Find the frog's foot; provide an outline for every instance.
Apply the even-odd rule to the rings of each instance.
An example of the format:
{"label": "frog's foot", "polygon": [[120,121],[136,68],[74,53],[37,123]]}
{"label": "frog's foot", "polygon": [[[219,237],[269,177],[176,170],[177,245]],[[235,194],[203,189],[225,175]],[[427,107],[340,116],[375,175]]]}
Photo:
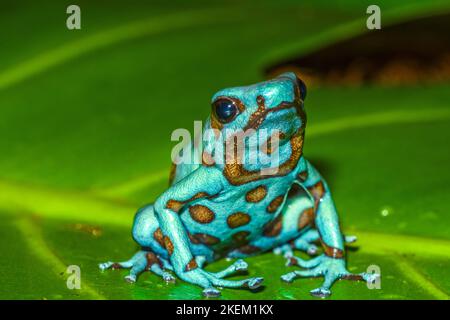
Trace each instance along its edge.
{"label": "frog's foot", "polygon": [[250,278],[242,280],[225,280],[221,278],[217,277],[217,275],[198,268],[189,272],[189,279],[185,278],[188,282],[202,286],[204,289],[202,294],[206,297],[217,297],[221,295],[220,291],[216,288],[247,288],[251,290],[254,290],[260,287],[263,281],[263,278],[259,277]]}
{"label": "frog's foot", "polygon": [[239,287],[246,288],[252,290],[256,289],[261,286],[264,279],[260,277],[256,277],[237,281],[223,280],[223,278],[240,272],[247,271],[248,265],[244,260],[238,259],[228,267],[221,271],[213,273],[202,270],[203,274],[208,278],[212,287],[205,288],[203,292],[204,296],[209,297],[217,297],[220,293],[214,286],[218,287],[239,288]]}
{"label": "frog's foot", "polygon": [[225,269],[221,271],[212,274],[218,278],[222,278],[235,274],[235,273],[247,271],[248,267],[248,265],[244,260],[240,259],[239,259]]}
{"label": "frog's foot", "polygon": [[217,272],[209,272],[202,269],[205,261],[204,257],[198,255],[195,259],[198,267],[179,276],[185,280],[185,281],[202,286],[204,289],[202,294],[206,297],[216,297],[220,296],[220,291],[216,288],[246,288],[253,290],[261,286],[264,278],[257,277],[240,280],[225,280],[224,278],[238,272],[245,271],[248,269],[248,265],[244,260],[240,259],[237,260],[224,270]]}
{"label": "frog's foot", "polygon": [[286,282],[291,283],[295,279],[299,277],[317,277],[324,276],[324,281],[321,287],[315,289],[310,291],[311,295],[323,298],[328,297],[331,293],[330,289],[332,285],[336,280],[342,279],[371,282],[375,282],[379,276],[378,274],[371,274],[367,273],[353,274],[347,271],[345,267],[345,263],[344,259],[339,259],[333,258],[323,255],[322,255],[310,260],[305,260],[292,256],[288,257],[288,265],[295,265],[308,269],[306,270],[294,271],[281,276],[281,279]]}
{"label": "frog's foot", "polygon": [[166,271],[165,265],[164,261],[160,260],[153,252],[143,250],[138,252],[129,260],[122,262],[115,263],[113,262],[107,262],[99,264],[99,268],[103,271],[109,269],[119,269],[123,268],[130,269],[130,272],[125,278],[126,281],[132,283],[136,282],[138,275],[145,271],[149,270],[161,277],[164,281],[169,282],[175,282],[174,276]]}
{"label": "frog's foot", "polygon": [[202,271],[209,281],[211,286],[204,289],[203,295],[207,297],[212,297],[212,296],[216,297],[220,295],[220,291],[219,291],[214,287],[225,288],[247,288],[251,290],[254,290],[260,287],[263,282],[263,277],[258,277],[250,278],[242,280],[225,280],[216,276],[216,274],[207,272],[203,270]]}

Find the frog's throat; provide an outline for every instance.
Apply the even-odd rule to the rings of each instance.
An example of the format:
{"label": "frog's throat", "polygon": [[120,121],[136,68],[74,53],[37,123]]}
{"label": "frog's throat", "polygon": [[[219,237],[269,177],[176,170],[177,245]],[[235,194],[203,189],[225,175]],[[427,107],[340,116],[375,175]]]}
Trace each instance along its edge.
{"label": "frog's throat", "polygon": [[[233,157],[231,163],[226,163],[223,170],[224,175],[230,184],[235,185],[240,185],[255,181],[274,177],[287,175],[295,169],[302,155],[302,151],[304,138],[304,131],[302,127],[290,138],[291,153],[290,157],[285,162],[278,166],[278,170],[275,174],[269,175],[262,175],[260,169],[254,170],[246,170],[238,157]],[[235,154],[237,154],[237,144],[235,144]]]}

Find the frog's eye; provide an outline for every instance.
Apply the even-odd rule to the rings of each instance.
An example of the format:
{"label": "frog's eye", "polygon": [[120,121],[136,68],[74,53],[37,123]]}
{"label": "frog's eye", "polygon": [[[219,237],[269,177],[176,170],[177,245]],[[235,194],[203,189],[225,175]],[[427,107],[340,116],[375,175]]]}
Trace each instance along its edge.
{"label": "frog's eye", "polygon": [[234,101],[224,98],[220,98],[213,102],[213,110],[217,119],[222,123],[227,123],[232,121],[236,116],[238,112],[238,109]]}
{"label": "frog's eye", "polygon": [[306,84],[299,78],[297,76],[297,82],[300,92],[300,96],[303,102],[305,100],[307,92]]}

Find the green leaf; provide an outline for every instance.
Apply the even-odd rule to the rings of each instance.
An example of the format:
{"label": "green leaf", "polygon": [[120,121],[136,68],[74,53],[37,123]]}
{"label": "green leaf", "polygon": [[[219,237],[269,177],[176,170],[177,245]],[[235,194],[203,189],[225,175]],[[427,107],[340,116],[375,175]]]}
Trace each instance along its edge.
{"label": "green leaf", "polygon": [[[64,23],[65,5],[58,2],[44,4],[28,1],[3,6],[0,12],[0,37],[12,39],[0,53],[0,173],[0,269],[2,289],[0,299],[201,299],[201,289],[179,280],[174,284],[165,284],[153,274],[144,273],[134,285],[123,282],[124,270],[99,272],[98,262],[127,259],[138,249],[130,234],[133,215],[138,207],[155,199],[166,187],[170,162],[171,132],[180,127],[192,128],[194,120],[204,119],[209,111],[209,98],[218,88],[260,81],[266,65],[364,31],[366,4],[351,0],[345,8],[320,1],[301,1],[285,1],[246,1],[240,4],[195,2],[190,3],[126,4],[112,1],[104,4],[81,1],[82,31],[67,31]],[[379,266],[382,275],[381,290],[369,290],[364,283],[340,281],[333,287],[332,299],[449,299],[450,279],[446,272],[450,266],[450,206],[447,201],[450,190],[449,154],[450,92],[448,83],[418,87],[312,87],[307,98],[308,123],[304,153],[321,171],[331,186],[345,232],[360,238],[348,250],[349,271],[361,272],[371,265]],[[281,283],[279,276],[294,268],[284,266],[284,259],[271,253],[249,258],[249,274],[265,277],[265,288],[255,293],[245,290],[224,289],[221,299],[312,299],[308,291],[318,286],[322,279],[300,279],[291,284]],[[382,1],[387,23],[450,9],[446,2]],[[81,290],[69,290],[66,285],[68,265],[78,265],[81,269]],[[222,260],[207,266],[207,270],[219,270],[230,263]]]}

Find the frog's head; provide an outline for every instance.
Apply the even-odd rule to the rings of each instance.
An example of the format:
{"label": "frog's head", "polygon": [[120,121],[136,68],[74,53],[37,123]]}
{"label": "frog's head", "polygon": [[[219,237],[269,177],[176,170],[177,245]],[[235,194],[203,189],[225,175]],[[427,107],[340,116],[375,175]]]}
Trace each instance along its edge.
{"label": "frog's head", "polygon": [[[287,170],[296,164],[301,155],[304,130],[306,123],[306,116],[303,103],[306,96],[306,86],[293,72],[287,72],[271,80],[249,86],[228,88],[217,92],[212,99],[212,112],[206,126],[219,131],[226,142],[234,141],[233,132],[244,132],[248,137],[257,134],[258,136],[273,137],[276,133],[279,145],[284,148],[282,153],[286,158],[280,159],[280,166],[287,163],[283,168]],[[244,166],[235,162],[225,165],[225,171],[232,171],[228,176],[232,181],[231,175],[235,174],[241,176],[246,174]],[[272,137],[266,140],[260,139],[256,142],[259,147],[266,146],[267,155],[273,152],[267,149],[268,145],[272,146]],[[245,149],[250,149],[252,142],[245,142]],[[233,148],[237,150],[236,142]],[[212,151],[207,149],[207,154]]]}
{"label": "frog's head", "polygon": [[215,94],[212,99],[212,111],[210,119],[210,124],[213,129],[224,130],[247,130],[252,129],[257,131],[261,129],[274,130],[279,130],[282,134],[281,138],[287,140],[300,130],[305,128],[306,122],[306,117],[303,104],[306,96],[306,87],[303,81],[298,78],[294,73],[288,72],[281,75],[274,79],[249,86],[228,88],[220,91]]}

